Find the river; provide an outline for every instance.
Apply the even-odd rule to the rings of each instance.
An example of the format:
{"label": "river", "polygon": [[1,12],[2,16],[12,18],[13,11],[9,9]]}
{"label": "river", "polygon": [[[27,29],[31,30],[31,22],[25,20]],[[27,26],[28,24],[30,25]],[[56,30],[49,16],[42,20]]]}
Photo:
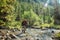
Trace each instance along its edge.
{"label": "river", "polygon": [[[53,34],[57,31],[59,30],[54,29],[50,29],[44,30],[39,29],[27,28],[26,31],[26,33],[29,33],[27,34],[31,36],[30,40],[53,40],[52,37]],[[23,39],[24,38],[28,38],[30,37],[26,37],[24,33],[20,34],[19,37]],[[54,31],[54,33],[51,32]],[[58,31],[60,32],[60,30]]]}

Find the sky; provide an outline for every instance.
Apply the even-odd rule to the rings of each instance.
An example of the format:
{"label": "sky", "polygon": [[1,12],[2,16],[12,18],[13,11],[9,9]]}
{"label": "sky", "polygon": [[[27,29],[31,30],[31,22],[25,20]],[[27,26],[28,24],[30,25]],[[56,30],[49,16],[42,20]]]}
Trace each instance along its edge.
{"label": "sky", "polygon": [[60,0],[59,0],[59,4],[60,2]]}
{"label": "sky", "polygon": [[[51,0],[47,0],[44,6],[45,7],[47,7],[50,1]],[[60,4],[60,0],[58,0],[59,5]],[[53,2],[54,2],[54,1],[53,0]]]}
{"label": "sky", "polygon": [[44,6],[47,7],[49,3],[49,0],[47,0],[47,1]]}

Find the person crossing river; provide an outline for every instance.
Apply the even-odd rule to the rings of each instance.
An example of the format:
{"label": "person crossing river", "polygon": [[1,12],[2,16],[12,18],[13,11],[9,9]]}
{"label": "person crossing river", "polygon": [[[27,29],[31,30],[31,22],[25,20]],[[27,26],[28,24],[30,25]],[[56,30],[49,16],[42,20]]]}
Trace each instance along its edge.
{"label": "person crossing river", "polygon": [[26,19],[25,18],[22,22],[22,32],[25,33],[27,26],[28,23]]}

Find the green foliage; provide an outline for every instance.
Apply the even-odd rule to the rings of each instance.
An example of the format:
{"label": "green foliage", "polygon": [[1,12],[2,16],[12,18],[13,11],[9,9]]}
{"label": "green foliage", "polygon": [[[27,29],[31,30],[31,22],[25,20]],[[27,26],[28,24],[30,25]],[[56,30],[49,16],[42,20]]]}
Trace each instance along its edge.
{"label": "green foliage", "polygon": [[[15,0],[0,0],[1,4],[0,2],[0,26],[3,26],[11,28],[21,28],[21,24],[20,21],[18,22],[15,21],[16,17],[17,14],[15,13],[16,7],[15,9],[16,5],[19,5],[15,3],[19,3]],[[17,11],[18,11],[18,10],[17,9]],[[6,21],[3,21],[4,20]]]}
{"label": "green foliage", "polygon": [[21,27],[21,22],[13,21],[11,22],[10,22],[6,24],[10,29],[13,28],[13,29],[16,28],[20,29]]}
{"label": "green foliage", "polygon": [[29,11],[25,11],[23,15],[22,16],[23,19],[25,19],[29,20],[31,27],[36,21],[37,23],[40,19],[39,16],[38,16],[34,13],[32,9]]}
{"label": "green foliage", "polygon": [[[51,26],[54,26],[54,19],[53,19],[53,16],[54,16],[54,9],[53,6],[48,5],[47,7],[44,7],[44,4],[47,0],[0,0],[0,26],[5,26],[10,28],[21,28],[21,23],[23,19],[27,19],[28,20],[30,26],[42,26],[42,27],[51,27]],[[19,21],[16,20],[16,19],[19,19]],[[6,20],[4,21],[4,20]],[[44,2],[44,3],[43,2]]]}
{"label": "green foliage", "polygon": [[60,39],[60,32],[54,35],[55,37],[59,37]]}

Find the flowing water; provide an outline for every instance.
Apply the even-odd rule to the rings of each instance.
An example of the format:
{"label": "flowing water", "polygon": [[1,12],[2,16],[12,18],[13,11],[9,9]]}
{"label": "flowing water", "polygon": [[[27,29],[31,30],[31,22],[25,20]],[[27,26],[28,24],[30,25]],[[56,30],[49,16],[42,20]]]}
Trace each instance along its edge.
{"label": "flowing water", "polygon": [[[28,39],[29,37],[31,39],[32,38],[34,39],[31,40],[53,40],[52,37],[52,35],[55,34],[51,32],[53,31],[55,32],[59,30],[54,29],[49,29],[43,30],[39,29],[27,28],[26,31],[28,34],[28,35],[33,36],[31,38],[29,36]],[[20,36],[18,37],[22,38],[26,37],[24,33],[18,35]],[[59,31],[60,33],[60,30]]]}
{"label": "flowing water", "polygon": [[53,33],[50,32],[53,31],[49,29],[47,30],[35,29],[30,29],[30,28],[26,30],[29,34],[33,36],[33,38],[35,38],[37,40],[37,39],[42,40],[52,40],[52,38],[51,38],[53,34]]}

